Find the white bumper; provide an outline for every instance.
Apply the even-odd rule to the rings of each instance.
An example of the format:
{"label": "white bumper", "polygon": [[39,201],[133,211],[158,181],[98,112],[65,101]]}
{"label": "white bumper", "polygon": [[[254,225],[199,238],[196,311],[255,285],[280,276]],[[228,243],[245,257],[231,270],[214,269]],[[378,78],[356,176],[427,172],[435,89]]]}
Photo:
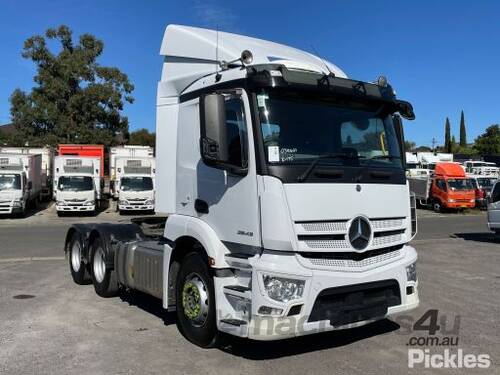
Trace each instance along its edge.
{"label": "white bumper", "polygon": [[119,210],[124,211],[132,211],[147,210],[149,211],[154,210],[155,207],[154,204],[149,205],[139,204],[118,204],[118,206]]}
{"label": "white bumper", "polygon": [[56,210],[60,212],[90,212],[95,211],[95,205],[56,205]]}
{"label": "white bumper", "polygon": [[[409,246],[404,246],[398,259],[376,265],[369,264],[364,268],[358,268],[348,271],[328,270],[324,267],[309,267],[303,258],[294,255],[264,254],[253,264],[251,300],[251,314],[248,324],[233,326],[220,321],[223,317],[224,311],[219,311],[220,316],[218,320],[219,329],[232,334],[257,340],[274,340],[328,331],[357,327],[382,319],[393,314],[411,310],[417,307],[419,303],[418,290],[418,282],[407,281],[406,267],[417,260],[416,250]],[[399,287],[400,304],[387,307],[387,312],[369,319],[343,325],[332,325],[330,320],[311,321],[316,300],[321,292],[331,288],[350,286],[360,286],[360,284],[380,282],[393,279]],[[305,280],[305,286],[302,298],[285,303],[279,303],[269,298],[264,290],[262,279],[262,273],[270,274],[287,278],[297,278]],[[271,317],[259,314],[258,310],[262,305],[282,310],[281,315]],[[300,312],[292,316],[288,316],[290,309],[301,304]],[[407,288],[413,292],[407,295]]]}

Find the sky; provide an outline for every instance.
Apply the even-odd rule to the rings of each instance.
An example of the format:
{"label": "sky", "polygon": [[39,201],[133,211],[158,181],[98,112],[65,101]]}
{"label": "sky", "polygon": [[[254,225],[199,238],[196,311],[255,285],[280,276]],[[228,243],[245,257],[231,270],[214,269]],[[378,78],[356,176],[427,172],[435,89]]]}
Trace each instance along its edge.
{"label": "sky", "polygon": [[160,0],[26,0],[20,1],[0,0],[0,123],[8,123],[10,118],[9,97],[15,88],[29,91],[33,85],[34,65],[21,57],[23,42],[32,35],[43,34],[46,29],[64,24],[72,29],[76,38],[82,33],[91,33],[105,42],[105,50],[99,61],[103,65],[116,66],[128,75],[135,87],[135,102],[124,109],[132,130],[142,128],[155,129],[156,86],[160,76],[162,59],[159,50],[165,27],[171,23],[212,28],[274,41],[319,54],[345,71],[350,78],[372,81],[382,74],[386,75],[400,98],[412,102],[417,120],[405,123],[405,137],[419,145],[431,145],[433,137],[439,144],[443,143],[445,118],[450,117],[453,133],[458,141],[460,113],[464,109],[469,143],[488,126],[500,122],[500,2],[485,0],[476,1],[448,0],[444,1],[338,0],[307,2],[282,1]]}

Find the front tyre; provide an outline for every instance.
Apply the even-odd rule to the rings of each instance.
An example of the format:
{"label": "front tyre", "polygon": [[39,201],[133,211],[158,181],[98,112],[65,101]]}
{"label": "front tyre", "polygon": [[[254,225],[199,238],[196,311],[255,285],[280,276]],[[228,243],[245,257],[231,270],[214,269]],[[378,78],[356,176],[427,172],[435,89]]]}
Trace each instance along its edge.
{"label": "front tyre", "polygon": [[433,208],[434,212],[439,213],[441,213],[443,211],[441,203],[439,200],[435,200],[433,203]]}
{"label": "front tyre", "polygon": [[109,269],[106,264],[106,254],[103,242],[101,238],[97,236],[92,243],[91,269],[92,281],[97,294],[102,297],[115,297],[118,293],[118,283],[116,277],[116,271]]}
{"label": "front tyre", "polygon": [[201,347],[214,347],[217,341],[218,333],[216,322],[215,297],[213,279],[209,274],[209,270],[207,264],[199,254],[194,252],[187,255],[183,260],[178,275],[176,286],[176,301],[177,323],[179,329],[186,338],[193,343]]}
{"label": "front tyre", "polygon": [[73,234],[69,244],[68,252],[69,264],[71,275],[73,279],[76,284],[83,285],[90,284],[91,278],[87,268],[85,264],[82,259],[82,255],[83,245],[79,234],[77,232],[73,233]]}

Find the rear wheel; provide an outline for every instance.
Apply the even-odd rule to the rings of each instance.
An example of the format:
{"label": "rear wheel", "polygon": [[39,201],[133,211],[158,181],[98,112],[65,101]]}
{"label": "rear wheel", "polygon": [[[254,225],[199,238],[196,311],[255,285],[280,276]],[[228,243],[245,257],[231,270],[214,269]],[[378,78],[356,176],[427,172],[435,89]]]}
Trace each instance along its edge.
{"label": "rear wheel", "polygon": [[183,260],[178,274],[176,292],[176,300],[177,322],[180,331],[188,340],[201,347],[211,347],[216,344],[218,336],[218,331],[216,325],[215,298],[213,280],[209,273],[208,266],[201,256],[197,253],[190,253]]}
{"label": "rear wheel", "polygon": [[101,238],[97,236],[92,243],[91,270],[92,279],[96,293],[102,297],[112,297],[118,295],[118,283],[116,277],[116,272],[108,267],[106,264],[106,254],[103,242]]}
{"label": "rear wheel", "polygon": [[76,231],[72,236],[69,246],[68,252],[69,264],[71,275],[73,279],[76,284],[83,285],[90,284],[91,278],[89,273],[87,267],[83,261],[82,258],[83,245],[79,234]]}

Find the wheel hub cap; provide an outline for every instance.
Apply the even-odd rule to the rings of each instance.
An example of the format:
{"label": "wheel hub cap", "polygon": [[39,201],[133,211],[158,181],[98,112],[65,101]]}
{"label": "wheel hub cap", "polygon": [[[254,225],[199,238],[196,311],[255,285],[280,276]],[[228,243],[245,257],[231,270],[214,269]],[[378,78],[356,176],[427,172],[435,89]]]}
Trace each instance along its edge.
{"label": "wheel hub cap", "polygon": [[104,279],[106,270],[105,259],[104,250],[100,247],[96,249],[96,254],[95,252],[93,263],[93,268],[94,276],[97,282],[101,283]]}
{"label": "wheel hub cap", "polygon": [[201,277],[195,274],[191,274],[186,279],[183,286],[182,295],[182,302],[184,314],[191,322],[194,326],[200,326],[204,324],[208,315],[208,297],[207,288]]}

